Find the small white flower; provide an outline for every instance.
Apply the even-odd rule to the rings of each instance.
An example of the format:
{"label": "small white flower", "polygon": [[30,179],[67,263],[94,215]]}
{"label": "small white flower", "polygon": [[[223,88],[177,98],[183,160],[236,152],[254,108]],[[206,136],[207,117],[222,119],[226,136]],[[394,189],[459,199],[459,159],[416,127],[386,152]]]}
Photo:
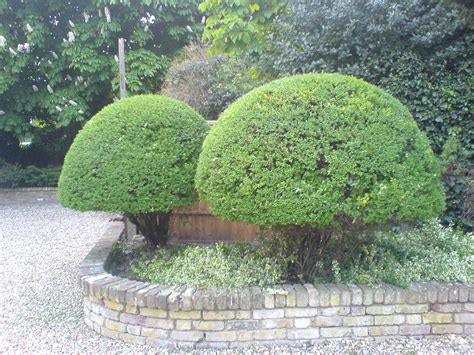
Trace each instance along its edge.
{"label": "small white flower", "polygon": [[51,94],[55,93],[54,92],[53,88],[48,84],[47,87],[48,92]]}
{"label": "small white flower", "polygon": [[77,102],[73,101],[74,100],[69,100],[69,103],[73,106],[77,106]]}
{"label": "small white flower", "polygon": [[201,24],[205,24],[206,18],[206,16],[203,16],[201,20]]}
{"label": "small white flower", "polygon": [[34,30],[33,29],[30,24],[27,24],[26,27],[28,32],[30,33]]}
{"label": "small white flower", "polygon": [[10,53],[15,56],[17,54],[14,49],[10,47],[9,50]]}
{"label": "small white flower", "polygon": [[72,77],[68,74],[66,76],[66,80],[72,81]]}
{"label": "small white flower", "polygon": [[30,47],[29,43],[24,43],[23,47],[27,54],[28,53],[30,52]]}
{"label": "small white flower", "polygon": [[0,111],[0,116],[5,114],[5,111],[1,110]]}
{"label": "small white flower", "polygon": [[119,59],[117,55],[114,55],[114,58],[117,63],[119,62]]}
{"label": "small white flower", "polygon": [[190,33],[194,33],[193,32],[192,28],[188,25],[187,24],[186,28]]}
{"label": "small white flower", "polygon": [[68,20],[70,26],[73,27],[76,25],[70,20]]}
{"label": "small white flower", "polygon": [[110,11],[108,6],[105,6],[104,9],[104,13],[106,17],[106,21],[110,23],[111,22],[111,18]]}
{"label": "small white flower", "polygon": [[37,92],[38,91],[38,87],[36,85],[32,85],[32,88],[34,92]]}
{"label": "small white flower", "polygon": [[88,22],[90,18],[90,15],[88,13],[84,12],[83,11],[83,15],[85,23],[89,23]]}
{"label": "small white flower", "polygon": [[58,55],[53,51],[50,51],[54,59],[58,59]]}
{"label": "small white flower", "polygon": [[0,47],[5,48],[5,47],[7,43],[6,38],[4,36],[0,35]]}
{"label": "small white flower", "polygon": [[17,47],[17,51],[21,53],[22,51],[23,53],[23,48],[24,50],[23,45],[24,44],[18,44]]}
{"label": "small white flower", "polygon": [[69,31],[67,35],[68,37],[68,41],[71,43],[75,41],[75,37],[74,32],[70,31],[70,33]]}
{"label": "small white flower", "polygon": [[84,111],[80,110],[79,109],[78,114],[83,115],[84,113]]}
{"label": "small white flower", "polygon": [[147,24],[144,28],[144,31],[147,32],[149,28]]}
{"label": "small white flower", "polygon": [[62,111],[62,108],[58,106],[55,106],[56,110],[60,112]]}
{"label": "small white flower", "polygon": [[52,65],[52,61],[48,59],[48,64]]}

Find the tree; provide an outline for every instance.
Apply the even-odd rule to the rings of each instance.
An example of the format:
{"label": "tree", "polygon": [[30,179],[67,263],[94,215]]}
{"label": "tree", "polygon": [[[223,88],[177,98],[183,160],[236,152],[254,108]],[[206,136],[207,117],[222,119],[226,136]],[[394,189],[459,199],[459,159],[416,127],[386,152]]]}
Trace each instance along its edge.
{"label": "tree", "polygon": [[204,0],[198,7],[207,17],[205,29],[203,35],[203,40],[211,42],[214,51],[232,54],[249,52],[256,54],[261,53],[267,42],[267,37],[272,31],[273,19],[285,11],[287,1],[279,0]]}
{"label": "tree", "polygon": [[[0,79],[0,132],[7,132],[15,141],[26,139],[32,141],[32,147],[43,144],[42,136],[64,144],[57,160],[61,160],[75,134],[85,121],[105,105],[112,102],[118,91],[118,69],[114,59],[117,52],[117,40],[120,36],[126,39],[127,88],[130,94],[156,92],[164,78],[171,56],[194,35],[191,31],[199,34],[201,26],[197,9],[197,0],[141,0],[136,2],[111,0],[89,0],[70,2],[63,2],[55,0],[34,1],[0,0],[0,59],[3,69]],[[54,132],[60,132],[59,137],[54,137]]]}
{"label": "tree", "polygon": [[[266,44],[262,46],[257,37],[252,37],[250,43],[259,44],[260,50],[253,58],[261,71],[277,77],[298,73],[321,72],[335,72],[357,76],[384,89],[393,95],[409,108],[421,129],[425,131],[436,154],[441,154],[446,141],[453,133],[468,151],[471,144],[474,125],[471,115],[473,100],[472,86],[474,47],[473,43],[472,6],[466,1],[447,0],[443,1],[430,0],[356,1],[295,0],[288,3],[284,11],[274,15],[266,37]],[[465,197],[473,194],[469,182],[474,171],[471,153],[467,160],[459,154],[456,164],[459,168],[443,175],[444,186],[448,196],[448,209],[442,218],[445,224],[455,222],[467,229],[472,229],[473,200]],[[228,44],[230,52],[240,50],[239,54],[252,55],[252,51],[232,42],[229,33],[222,31],[220,41]],[[246,6],[242,4],[228,9],[234,16]],[[220,12],[224,17],[225,11],[221,8]]]}
{"label": "tree", "polygon": [[220,218],[257,224],[282,230],[294,239],[303,238],[299,248],[310,253],[322,252],[330,237],[338,233],[346,234],[374,226],[405,222],[414,222],[435,216],[444,209],[444,197],[440,180],[440,165],[429,146],[426,136],[420,131],[407,108],[383,90],[356,78],[335,74],[306,74],[280,79],[255,89],[232,104],[222,115],[205,140],[199,160],[196,178],[196,186],[201,199],[208,201],[211,212]]}
{"label": "tree", "polygon": [[154,95],[139,95],[117,101],[107,106],[92,118],[77,135],[66,156],[58,186],[58,199],[64,206],[83,211],[91,210],[124,212],[154,246],[158,245],[162,246],[167,243],[169,221],[172,209],[193,204],[196,200],[194,181],[197,162],[202,143],[208,131],[208,125],[202,117],[186,104],[172,98]]}

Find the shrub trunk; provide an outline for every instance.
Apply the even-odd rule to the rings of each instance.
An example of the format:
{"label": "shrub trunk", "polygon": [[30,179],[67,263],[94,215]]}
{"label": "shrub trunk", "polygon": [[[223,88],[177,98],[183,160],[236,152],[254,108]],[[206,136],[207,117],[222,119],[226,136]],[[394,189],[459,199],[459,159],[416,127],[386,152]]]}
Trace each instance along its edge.
{"label": "shrub trunk", "polygon": [[167,244],[168,240],[169,220],[170,222],[171,212],[149,212],[145,213],[137,213],[131,214],[127,213],[126,216],[130,221],[136,225],[139,231],[154,247],[159,246],[163,247]]}

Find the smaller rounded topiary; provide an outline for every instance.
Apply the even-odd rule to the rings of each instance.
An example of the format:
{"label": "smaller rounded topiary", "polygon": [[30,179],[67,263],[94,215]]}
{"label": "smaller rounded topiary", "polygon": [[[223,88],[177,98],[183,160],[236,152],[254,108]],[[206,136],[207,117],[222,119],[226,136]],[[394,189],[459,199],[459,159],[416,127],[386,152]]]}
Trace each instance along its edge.
{"label": "smaller rounded topiary", "polygon": [[[438,215],[444,209],[444,196],[440,181],[440,166],[429,145],[427,138],[419,129],[407,108],[393,97],[375,86],[353,77],[335,74],[304,74],[281,79],[262,86],[243,96],[225,110],[205,140],[197,169],[196,185],[201,198],[208,201],[211,212],[224,219],[243,221],[268,226],[297,226],[296,232],[300,234],[316,230],[326,235],[336,231],[340,232],[357,226],[361,228],[394,222],[407,222],[421,220]],[[321,237],[321,246],[328,239]]]}
{"label": "smaller rounded topiary", "polygon": [[194,180],[197,162],[201,147],[208,130],[207,122],[187,104],[172,98],[154,95],[144,95],[123,99],[105,107],[92,118],[77,135],[66,156],[58,185],[58,197],[63,206],[83,211],[93,210],[125,212],[153,245],[166,245],[170,212],[174,208],[193,204],[196,199]]}

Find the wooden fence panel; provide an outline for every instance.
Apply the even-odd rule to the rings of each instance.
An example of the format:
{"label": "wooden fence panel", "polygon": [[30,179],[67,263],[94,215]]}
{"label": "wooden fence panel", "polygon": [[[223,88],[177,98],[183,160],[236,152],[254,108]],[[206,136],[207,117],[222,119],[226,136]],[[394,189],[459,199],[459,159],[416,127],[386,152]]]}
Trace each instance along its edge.
{"label": "wooden fence panel", "polygon": [[256,239],[259,229],[257,225],[222,220],[217,218],[210,213],[206,202],[201,202],[190,207],[175,209],[173,212],[170,225],[170,233],[173,241],[178,241],[212,242],[221,240],[224,241],[232,241],[243,240],[248,241]]}

